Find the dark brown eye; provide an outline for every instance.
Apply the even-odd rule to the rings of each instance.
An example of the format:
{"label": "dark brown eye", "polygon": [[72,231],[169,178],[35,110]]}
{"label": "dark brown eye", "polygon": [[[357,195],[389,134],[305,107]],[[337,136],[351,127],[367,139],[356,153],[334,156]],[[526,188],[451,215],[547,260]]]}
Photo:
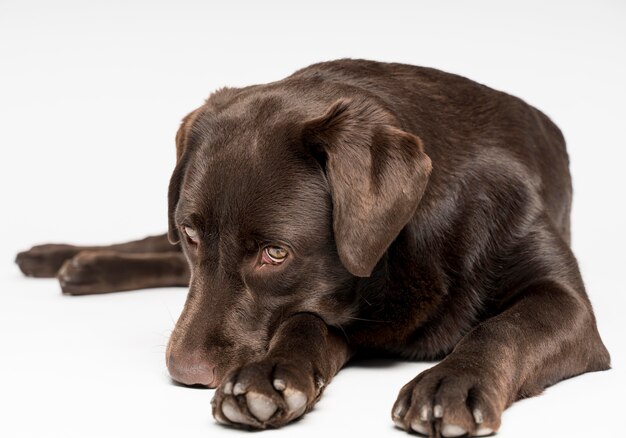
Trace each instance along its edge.
{"label": "dark brown eye", "polygon": [[183,229],[186,236],[191,243],[196,244],[200,241],[199,240],[198,232],[194,229],[188,226],[184,226]]}
{"label": "dark brown eye", "polygon": [[288,251],[285,248],[277,246],[269,246],[264,248],[262,256],[263,256],[263,263],[278,264],[284,262],[288,255]]}

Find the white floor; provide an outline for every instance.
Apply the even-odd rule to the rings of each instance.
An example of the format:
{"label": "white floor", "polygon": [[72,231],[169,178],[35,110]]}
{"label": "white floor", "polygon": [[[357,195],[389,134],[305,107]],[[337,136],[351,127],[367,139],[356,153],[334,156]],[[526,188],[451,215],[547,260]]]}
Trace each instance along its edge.
{"label": "white floor", "polygon": [[[0,438],[171,437],[241,437],[245,434],[215,425],[210,414],[211,391],[184,388],[170,383],[164,365],[164,346],[186,296],[183,289],[155,290],[87,297],[62,297],[55,281],[22,278],[13,262],[16,251],[44,242],[105,243],[127,240],[165,231],[167,183],[174,164],[174,136],[180,120],[217,88],[273,81],[313,62],[344,57],[358,57],[428,66],[460,74],[518,96],[543,110],[561,127],[567,140],[574,182],[573,243],[604,339],[614,359],[612,371],[578,377],[550,388],[541,396],[515,404],[504,415],[499,437],[571,437],[624,436],[626,284],[624,280],[626,207],[624,203],[626,148],[624,139],[626,56],[626,3],[610,0],[585,1],[567,0],[510,2],[479,0],[470,2],[385,0],[320,0],[301,3],[285,0],[211,2],[152,0],[89,2],[78,0],[0,0]],[[263,438],[279,435],[400,437],[389,416],[398,389],[430,363],[375,363],[350,367],[340,373],[315,410],[302,421],[282,430],[262,433]]]}
{"label": "white floor", "polygon": [[[213,391],[187,388],[172,384],[167,375],[164,363],[164,345],[185,298],[185,289],[166,289],[83,297],[62,297],[55,280],[33,280],[20,277],[16,269],[7,269],[5,264],[0,295],[0,332],[2,336],[2,358],[0,362],[2,418],[0,422],[0,436],[7,437],[172,437],[242,436],[242,432],[230,430],[218,425],[212,420],[209,404]],[[613,436],[622,429],[622,408],[624,348],[620,343],[623,329],[618,321],[604,317],[603,332],[617,369],[578,377],[550,388],[542,396],[517,403],[504,414],[500,437],[552,436],[565,437]],[[393,428],[390,418],[390,410],[400,387],[430,364],[379,362],[348,367],[338,375],[315,410],[301,421],[282,430],[264,432],[262,436],[333,436],[342,431],[355,436],[399,437],[403,433]]]}

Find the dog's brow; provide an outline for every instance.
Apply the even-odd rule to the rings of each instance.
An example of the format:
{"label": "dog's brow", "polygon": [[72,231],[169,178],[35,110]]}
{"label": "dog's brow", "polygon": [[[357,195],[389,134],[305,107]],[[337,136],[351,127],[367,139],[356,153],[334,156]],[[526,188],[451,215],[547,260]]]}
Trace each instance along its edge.
{"label": "dog's brow", "polygon": [[175,220],[177,224],[187,224],[191,225],[198,222],[198,214],[187,206],[186,204],[182,204],[177,207],[175,214]]}

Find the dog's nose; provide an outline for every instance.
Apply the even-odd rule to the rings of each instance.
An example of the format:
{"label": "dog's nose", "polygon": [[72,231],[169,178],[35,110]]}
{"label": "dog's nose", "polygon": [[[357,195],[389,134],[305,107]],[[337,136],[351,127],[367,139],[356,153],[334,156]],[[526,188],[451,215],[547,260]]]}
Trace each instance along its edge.
{"label": "dog's nose", "polygon": [[185,385],[201,385],[210,388],[215,388],[218,384],[215,374],[215,366],[205,359],[196,354],[186,355],[176,355],[170,353],[167,357],[167,366],[170,376],[176,381]]}

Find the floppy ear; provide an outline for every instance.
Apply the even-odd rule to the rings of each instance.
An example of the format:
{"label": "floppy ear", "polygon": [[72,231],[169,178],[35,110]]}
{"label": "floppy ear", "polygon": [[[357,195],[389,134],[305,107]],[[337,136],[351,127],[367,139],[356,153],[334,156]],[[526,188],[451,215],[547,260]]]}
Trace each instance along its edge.
{"label": "floppy ear", "polygon": [[202,108],[202,106],[186,116],[182,121],[181,125],[178,130],[176,136],[176,166],[170,179],[168,191],[168,239],[170,243],[175,244],[181,240],[174,219],[174,215],[180,196],[180,191],[184,177],[188,159],[189,136],[190,128]]}
{"label": "floppy ear", "polygon": [[393,126],[398,123],[391,114],[373,103],[341,99],[333,104],[324,115],[306,123],[303,132],[303,140],[312,150],[314,154],[321,155],[331,192],[333,209],[333,226],[338,253],[343,264],[352,275],[364,277],[369,276],[377,263],[394,240],[413,215],[425,190],[431,169],[431,159],[424,153],[422,141],[418,137]]}

